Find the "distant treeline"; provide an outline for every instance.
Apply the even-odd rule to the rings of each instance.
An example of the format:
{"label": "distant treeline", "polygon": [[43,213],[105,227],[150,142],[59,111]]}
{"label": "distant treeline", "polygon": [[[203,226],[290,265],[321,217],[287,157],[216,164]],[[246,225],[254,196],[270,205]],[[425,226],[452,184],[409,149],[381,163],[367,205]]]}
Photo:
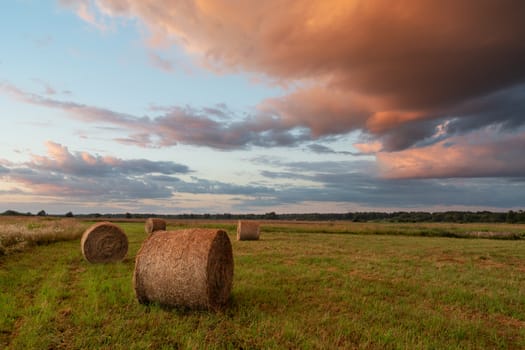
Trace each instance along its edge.
{"label": "distant treeline", "polygon": [[[52,215],[56,216],[85,218],[132,219],[144,219],[150,217],[156,217],[168,219],[220,220],[247,220],[251,219],[256,220],[286,220],[309,221],[328,221],[341,220],[359,222],[413,222],[444,222],[467,223],[481,222],[494,223],[525,223],[525,211],[521,210],[517,211],[511,211],[505,212],[499,212],[481,211],[475,212],[465,211],[427,212],[407,212],[403,211],[395,212],[364,212],[328,213],[278,214],[274,212],[262,214],[233,214],[229,213],[217,214],[168,214],[164,215],[139,213],[103,214],[98,213],[74,215],[71,211],[61,215]],[[46,216],[48,215],[43,209],[36,214],[28,213],[22,213],[12,210],[8,210],[0,215],[9,216]]]}

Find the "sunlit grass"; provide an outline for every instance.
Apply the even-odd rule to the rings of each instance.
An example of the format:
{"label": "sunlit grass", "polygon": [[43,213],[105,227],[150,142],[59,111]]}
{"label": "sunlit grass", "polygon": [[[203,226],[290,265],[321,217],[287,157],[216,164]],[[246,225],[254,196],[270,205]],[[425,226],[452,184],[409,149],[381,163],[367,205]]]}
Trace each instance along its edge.
{"label": "sunlit grass", "polygon": [[[143,223],[117,223],[126,231],[130,243],[127,257],[120,263],[96,265],[87,263],[82,257],[78,240],[31,247],[15,255],[0,257],[0,348],[15,349],[196,349],[267,349],[298,348],[305,349],[348,348],[383,349],[525,349],[525,241],[519,240],[465,239],[408,235],[387,235],[355,232],[315,233],[303,230],[304,226],[263,223],[260,241],[235,241],[235,223],[223,223],[216,225],[228,231],[233,245],[235,268],[230,307],[219,313],[162,308],[156,305],[143,306],[136,301],[131,281],[135,255],[146,236]],[[338,225],[320,224],[311,224],[313,231],[341,229]],[[509,227],[490,227],[489,231],[506,231]],[[170,221],[168,229],[182,227]],[[478,224],[478,229],[487,229]]]}
{"label": "sunlit grass", "polygon": [[511,224],[497,223],[493,224],[485,223],[395,223],[371,222],[367,223],[342,221],[326,222],[283,222],[273,221],[273,222],[262,223],[264,232],[317,233],[365,234],[384,235],[423,236],[448,237],[469,238],[519,239],[525,237],[525,224]]}

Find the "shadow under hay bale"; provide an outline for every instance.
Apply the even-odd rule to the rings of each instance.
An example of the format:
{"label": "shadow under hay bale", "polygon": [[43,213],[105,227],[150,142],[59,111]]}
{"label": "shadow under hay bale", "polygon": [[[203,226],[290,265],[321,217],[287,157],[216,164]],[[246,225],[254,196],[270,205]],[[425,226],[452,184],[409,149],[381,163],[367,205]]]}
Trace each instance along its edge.
{"label": "shadow under hay bale", "polygon": [[259,240],[260,232],[259,224],[258,222],[250,221],[243,221],[239,220],[238,222],[237,229],[237,239],[238,241],[247,240]]}
{"label": "shadow under hay bale", "polygon": [[107,222],[100,222],[89,227],[83,234],[81,240],[81,247],[84,258],[91,263],[102,263],[122,261],[126,255],[128,250],[128,240],[126,235],[122,229],[113,223]]}
{"label": "shadow under hay bale", "polygon": [[167,225],[165,220],[157,218],[148,218],[145,223],[145,231],[148,235],[156,231],[165,231]]}
{"label": "shadow under hay bale", "polygon": [[158,231],[148,237],[143,243],[136,257],[133,279],[133,285],[137,299],[141,303],[157,302],[161,305],[171,307],[184,307],[192,309],[206,309],[217,310],[225,306],[228,301],[232,287],[234,266],[232,248],[229,238],[225,231],[213,229],[188,229],[175,231]]}

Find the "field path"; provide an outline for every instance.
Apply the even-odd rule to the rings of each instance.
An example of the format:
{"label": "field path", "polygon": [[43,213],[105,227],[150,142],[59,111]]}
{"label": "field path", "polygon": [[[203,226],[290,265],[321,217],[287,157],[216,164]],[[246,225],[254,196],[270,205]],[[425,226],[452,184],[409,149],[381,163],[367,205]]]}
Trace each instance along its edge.
{"label": "field path", "polygon": [[64,325],[64,319],[71,309],[70,300],[78,283],[77,273],[82,257],[79,249],[74,249],[79,245],[77,241],[57,243],[33,248],[28,251],[5,257],[0,272],[0,321],[0,347],[17,349],[28,348],[59,348],[62,341],[59,336]]}

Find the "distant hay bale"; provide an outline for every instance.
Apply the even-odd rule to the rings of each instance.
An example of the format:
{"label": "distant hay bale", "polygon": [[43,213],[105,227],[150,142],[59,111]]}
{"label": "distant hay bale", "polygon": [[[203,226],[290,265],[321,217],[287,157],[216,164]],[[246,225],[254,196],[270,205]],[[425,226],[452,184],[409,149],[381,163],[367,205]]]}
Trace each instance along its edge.
{"label": "distant hay bale", "polygon": [[128,250],[128,240],[126,235],[121,228],[114,224],[109,222],[100,222],[89,227],[83,234],[81,240],[81,247],[84,258],[91,263],[100,263],[115,262],[123,260]]}
{"label": "distant hay bale", "polygon": [[239,220],[238,222],[237,229],[237,240],[258,240],[260,235],[259,223],[258,222],[250,221],[243,221]]}
{"label": "distant hay bale", "polygon": [[141,303],[157,302],[162,305],[171,307],[178,306],[194,309],[209,309],[216,310],[225,306],[229,298],[233,280],[233,258],[231,242],[225,231],[213,229],[186,229],[175,231],[159,231],[149,236],[143,243],[136,257],[133,279],[133,285],[137,299]]}
{"label": "distant hay bale", "polygon": [[166,225],[167,225],[165,220],[158,218],[148,218],[145,223],[145,231],[148,235],[156,231],[165,231],[166,229]]}

